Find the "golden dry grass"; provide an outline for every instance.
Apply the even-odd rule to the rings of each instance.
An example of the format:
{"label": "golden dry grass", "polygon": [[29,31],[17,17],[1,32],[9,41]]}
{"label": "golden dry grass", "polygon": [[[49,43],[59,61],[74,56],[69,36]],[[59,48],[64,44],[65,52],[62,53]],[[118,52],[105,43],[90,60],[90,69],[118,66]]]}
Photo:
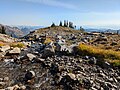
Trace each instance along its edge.
{"label": "golden dry grass", "polygon": [[47,44],[53,41],[49,38],[45,38],[47,39],[44,41],[44,44]]}
{"label": "golden dry grass", "polygon": [[109,60],[109,62],[113,64],[113,66],[120,66],[120,60]]}
{"label": "golden dry grass", "polygon": [[0,41],[0,46],[4,46],[5,44],[5,43]]}
{"label": "golden dry grass", "polygon": [[98,47],[92,46],[91,45],[79,44],[78,49],[79,52],[77,52],[81,55],[86,56],[84,55],[93,56],[97,58],[102,58],[102,59],[110,61],[110,62],[115,64],[118,65],[116,64],[120,65],[120,51],[115,51],[111,49],[109,50],[102,49]]}

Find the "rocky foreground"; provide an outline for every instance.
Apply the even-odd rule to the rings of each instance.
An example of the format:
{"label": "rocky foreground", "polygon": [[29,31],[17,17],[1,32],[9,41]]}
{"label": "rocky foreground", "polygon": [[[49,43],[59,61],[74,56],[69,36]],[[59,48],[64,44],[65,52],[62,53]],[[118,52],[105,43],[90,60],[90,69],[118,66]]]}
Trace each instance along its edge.
{"label": "rocky foreground", "polygon": [[[112,66],[110,63],[104,61],[99,58],[97,58],[89,56],[83,56],[77,55],[76,51],[77,42],[81,41],[81,43],[101,44],[100,43],[100,42],[104,42],[104,44],[109,41],[107,37],[91,35],[90,34],[88,35],[83,35],[81,39],[79,35],[72,35],[64,37],[66,40],[62,39],[62,36],[57,36],[54,40],[54,42],[49,41],[51,42],[45,41],[44,43],[42,42],[44,37],[42,35],[42,38],[40,37],[35,40],[27,41],[28,40],[21,41],[26,47],[22,48],[18,47],[14,47],[9,45],[1,46],[0,49],[0,90],[119,90],[120,88],[120,69],[117,67]],[[67,46],[66,42],[64,42],[68,40],[72,40],[74,44]],[[116,46],[115,49],[117,48],[118,49],[119,42],[116,42],[120,40],[112,40]],[[93,42],[89,42],[92,40],[96,38],[94,37],[98,38]]]}
{"label": "rocky foreground", "polygon": [[[120,86],[120,71],[118,68],[114,68],[107,62],[101,65],[98,65],[99,60],[98,60],[94,57],[90,57],[86,56],[84,57],[80,57],[76,55],[72,55],[68,56],[69,55],[64,55],[63,52],[60,54],[56,54],[51,51],[47,50],[48,51],[44,51],[41,53],[37,51],[39,50],[31,47],[28,47],[28,48],[21,50],[19,48],[15,48],[12,50],[8,50],[4,57],[4,58],[1,59],[0,66],[0,90],[119,90]],[[48,55],[53,55],[50,57],[44,57]]]}

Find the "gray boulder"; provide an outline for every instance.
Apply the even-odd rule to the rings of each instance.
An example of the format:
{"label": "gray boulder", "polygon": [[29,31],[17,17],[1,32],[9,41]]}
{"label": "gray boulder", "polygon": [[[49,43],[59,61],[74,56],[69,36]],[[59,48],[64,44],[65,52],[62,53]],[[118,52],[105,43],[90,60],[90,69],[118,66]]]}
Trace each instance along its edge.
{"label": "gray boulder", "polygon": [[53,56],[55,53],[54,47],[51,45],[50,45],[46,47],[43,51],[42,57],[46,58],[49,57]]}

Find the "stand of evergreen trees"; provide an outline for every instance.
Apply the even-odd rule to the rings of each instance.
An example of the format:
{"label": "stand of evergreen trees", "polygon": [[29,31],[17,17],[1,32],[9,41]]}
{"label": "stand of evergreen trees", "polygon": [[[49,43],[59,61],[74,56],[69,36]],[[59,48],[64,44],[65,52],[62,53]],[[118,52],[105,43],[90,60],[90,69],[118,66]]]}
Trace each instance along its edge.
{"label": "stand of evergreen trees", "polygon": [[[59,26],[73,28],[71,29],[76,29],[76,25],[73,24],[73,22],[66,20],[63,21],[65,22],[60,21]],[[77,30],[85,31],[84,28],[81,27]],[[56,26],[55,23],[52,23],[51,27],[55,27]]]}
{"label": "stand of evergreen trees", "polygon": [[[61,20],[59,26],[67,27],[72,28],[74,29],[75,27],[73,24],[73,22],[69,22],[68,20],[64,20],[64,22],[63,24]],[[51,27],[57,26],[55,24],[55,23],[52,23]]]}
{"label": "stand of evergreen trees", "polygon": [[5,29],[5,27],[3,26],[1,26],[0,31],[1,34],[6,34]]}

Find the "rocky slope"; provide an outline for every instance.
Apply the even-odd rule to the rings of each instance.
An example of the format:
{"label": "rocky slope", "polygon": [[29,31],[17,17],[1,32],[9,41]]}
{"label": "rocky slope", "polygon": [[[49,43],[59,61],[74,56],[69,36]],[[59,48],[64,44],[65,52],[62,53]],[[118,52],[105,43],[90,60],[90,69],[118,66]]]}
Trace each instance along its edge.
{"label": "rocky slope", "polygon": [[[95,45],[93,44],[98,44],[103,41],[107,42],[108,40],[109,42],[109,37],[111,37],[113,41],[114,41],[118,42],[120,39],[118,39],[118,35],[105,35],[105,33],[103,38],[103,34],[101,35],[90,33],[88,34],[79,32],[68,28],[58,27],[49,27],[47,28],[41,29],[31,33],[31,35],[37,34],[41,35],[42,34],[50,35],[55,37],[55,40],[47,43],[41,42],[41,39],[44,37],[34,38],[37,40],[26,41],[28,40],[20,41],[26,45],[26,48],[21,47],[21,48],[9,46],[4,46],[0,47],[0,89],[6,90],[119,90],[120,86],[120,69],[119,67],[115,67],[113,66],[108,62],[92,56],[82,56],[77,53],[77,49],[76,47],[80,41],[80,43],[83,43],[90,44]],[[71,42],[69,46],[68,47],[68,42],[66,42],[70,40]],[[113,37],[117,37],[117,40],[116,38],[112,38]],[[30,35],[29,33],[28,38]],[[55,34],[53,33],[56,32]]]}
{"label": "rocky slope", "polygon": [[[60,53],[51,53],[55,51],[51,51],[50,46],[46,46],[42,53],[39,47],[34,47],[34,43],[30,45],[32,46],[21,51],[18,48],[8,49],[4,57],[4,58],[1,59],[0,64],[0,87],[1,89],[14,90],[20,89],[21,90],[59,90],[57,89],[64,90],[111,90],[111,89],[115,90],[119,90],[120,86],[120,72],[119,68],[113,68],[108,62],[104,62],[102,66],[97,64],[98,62],[99,64],[99,60],[94,57],[87,57],[89,56],[83,57],[77,56],[72,54],[71,56],[66,55],[66,54],[63,50],[60,55]],[[46,58],[42,58],[45,54]],[[50,55],[49,57],[47,56]]]}
{"label": "rocky slope", "polygon": [[34,31],[29,34],[28,35],[28,36],[35,35],[40,35],[45,34],[50,36],[61,35],[61,36],[73,34],[80,33],[80,31],[79,30],[75,30],[71,28],[59,26],[54,26],[56,27],[49,27],[38,29]]}
{"label": "rocky slope", "polygon": [[6,42],[11,43],[15,41],[15,39],[9,36],[4,34],[0,34],[0,41],[2,42]]}

